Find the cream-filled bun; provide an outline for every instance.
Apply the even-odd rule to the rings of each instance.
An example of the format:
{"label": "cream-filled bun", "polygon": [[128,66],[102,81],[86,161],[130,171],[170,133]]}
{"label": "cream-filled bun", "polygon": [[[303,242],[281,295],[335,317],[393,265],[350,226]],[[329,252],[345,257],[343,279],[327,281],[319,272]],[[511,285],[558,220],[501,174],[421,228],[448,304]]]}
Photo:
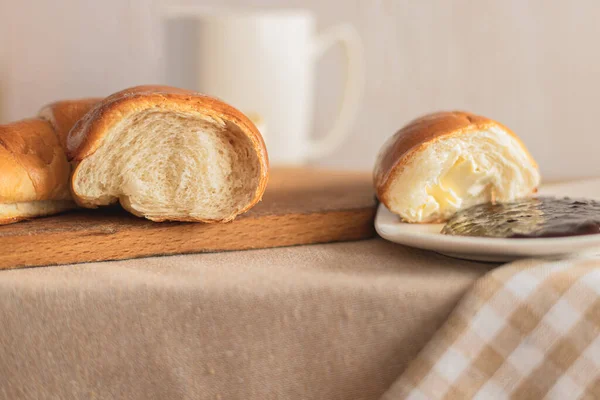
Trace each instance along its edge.
{"label": "cream-filled bun", "polygon": [[540,181],[540,175],[536,163],[522,142],[510,129],[491,119],[465,112],[440,112],[417,118],[401,129],[386,142],[378,155],[374,171],[374,184],[378,198],[391,211],[407,222],[422,223],[444,222],[459,210],[478,204],[493,201],[503,202],[525,197],[536,192]]}

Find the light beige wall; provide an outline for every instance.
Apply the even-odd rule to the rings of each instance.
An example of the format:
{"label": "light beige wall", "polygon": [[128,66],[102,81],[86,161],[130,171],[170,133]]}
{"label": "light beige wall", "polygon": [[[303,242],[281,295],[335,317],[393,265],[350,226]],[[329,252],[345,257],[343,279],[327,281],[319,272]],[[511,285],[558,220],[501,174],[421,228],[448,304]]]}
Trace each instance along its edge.
{"label": "light beige wall", "polygon": [[[418,1],[276,0],[174,1],[169,4],[219,4],[273,7],[307,7],[318,14],[320,28],[342,21],[352,22],[360,31],[365,43],[367,62],[367,86],[362,109],[350,138],[339,151],[320,163],[327,165],[352,168],[370,168],[380,144],[401,125],[419,114],[440,109],[468,109],[500,120],[519,133],[540,163],[545,177],[553,179],[574,176],[600,175],[600,166],[596,150],[600,145],[600,134],[596,131],[600,86],[600,2],[595,0],[559,1],[527,0],[424,0]],[[56,98],[106,94],[129,85],[164,80],[163,27],[155,12],[163,2],[136,0],[77,1],[12,1],[0,0],[0,96],[1,118],[7,120],[31,115],[44,103]],[[341,51],[332,51],[319,65],[316,132],[323,131],[328,125],[328,117],[334,110],[341,83],[336,69],[342,58]]]}

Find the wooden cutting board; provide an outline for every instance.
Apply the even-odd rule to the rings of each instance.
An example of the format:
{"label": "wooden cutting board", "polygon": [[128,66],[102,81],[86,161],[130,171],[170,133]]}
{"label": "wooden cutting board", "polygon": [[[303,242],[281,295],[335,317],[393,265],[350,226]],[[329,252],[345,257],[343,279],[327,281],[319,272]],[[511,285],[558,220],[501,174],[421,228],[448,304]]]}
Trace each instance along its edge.
{"label": "wooden cutting board", "polygon": [[232,222],[224,224],[208,224],[169,222],[155,223],[129,214],[118,207],[92,210],[79,210],[52,217],[42,218],[0,227],[0,269],[46,265],[132,258],[157,255],[265,248],[294,245],[365,239],[375,235],[373,223],[376,205],[370,174],[309,169],[289,169],[272,169],[268,187],[261,203]]}

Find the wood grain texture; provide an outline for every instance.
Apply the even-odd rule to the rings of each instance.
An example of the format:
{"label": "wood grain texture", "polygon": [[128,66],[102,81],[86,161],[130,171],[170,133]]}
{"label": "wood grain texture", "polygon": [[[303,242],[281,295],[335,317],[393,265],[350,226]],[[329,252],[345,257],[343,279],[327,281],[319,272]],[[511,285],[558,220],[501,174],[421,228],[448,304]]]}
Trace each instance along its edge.
{"label": "wood grain texture", "polygon": [[80,210],[52,217],[38,219],[0,227],[0,269],[34,266],[132,258],[157,255],[264,248],[304,244],[356,240],[369,238],[375,235],[373,223],[376,207],[370,173],[338,172],[310,169],[276,169],[271,172],[270,182],[262,202],[247,213],[226,224],[175,223],[171,222],[155,223],[129,214],[117,207],[94,210]]}

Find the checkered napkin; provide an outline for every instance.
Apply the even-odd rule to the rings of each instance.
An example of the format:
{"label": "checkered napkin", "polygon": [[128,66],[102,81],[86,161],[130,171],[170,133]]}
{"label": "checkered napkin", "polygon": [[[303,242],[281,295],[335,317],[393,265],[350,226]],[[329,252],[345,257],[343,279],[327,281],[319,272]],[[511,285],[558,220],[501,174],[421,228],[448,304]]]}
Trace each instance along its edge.
{"label": "checkered napkin", "polygon": [[600,258],[582,258],[555,262],[528,260],[511,264],[494,270],[477,281],[471,290],[461,301],[443,326],[382,399],[534,399],[600,399]]}

